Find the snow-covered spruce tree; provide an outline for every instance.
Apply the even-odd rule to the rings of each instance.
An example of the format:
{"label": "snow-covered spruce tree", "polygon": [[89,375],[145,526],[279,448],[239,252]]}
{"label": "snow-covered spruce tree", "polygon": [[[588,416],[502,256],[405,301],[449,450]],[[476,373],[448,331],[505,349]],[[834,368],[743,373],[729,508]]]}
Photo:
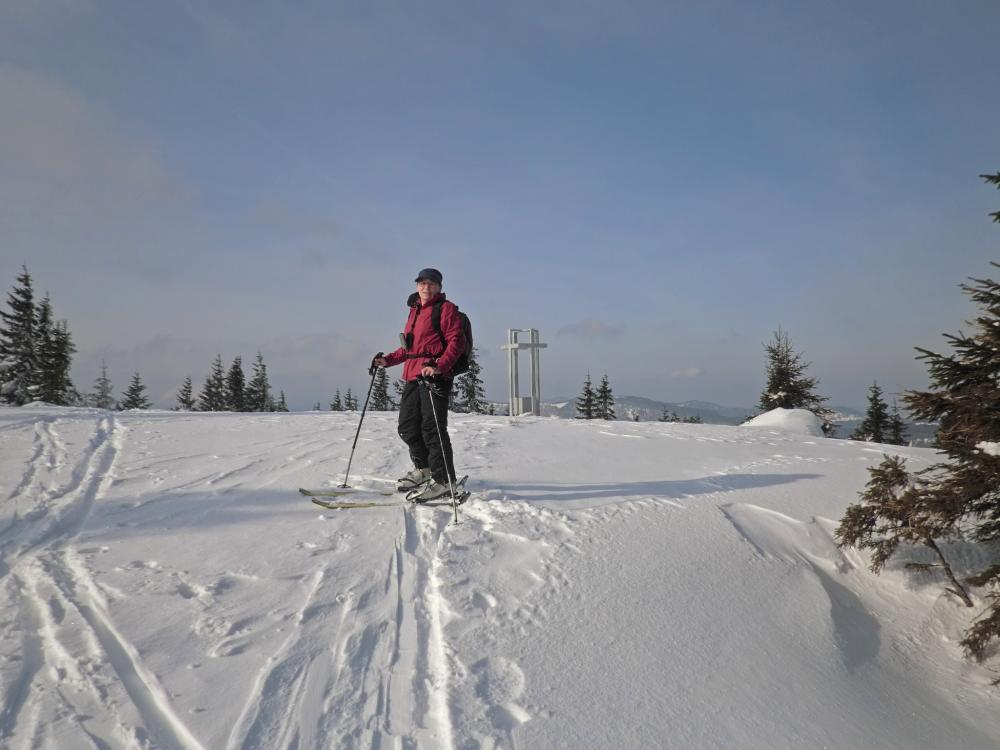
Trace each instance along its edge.
{"label": "snow-covered spruce tree", "polygon": [[344,407],[342,403],[341,398],[340,390],[337,388],[334,398],[330,404],[330,411],[344,411]]}
{"label": "snow-covered spruce tree", "polygon": [[865,417],[862,422],[850,437],[850,439],[880,443],[886,442],[889,426],[889,415],[888,408],[882,397],[883,392],[875,380],[869,389],[868,406]]}
{"label": "snow-covered spruce tree", "polygon": [[[939,423],[937,439],[940,451],[949,459],[925,470],[926,494],[938,502],[963,507],[968,536],[977,541],[994,544],[1000,540],[1000,354],[1000,283],[990,279],[974,279],[960,287],[980,308],[980,315],[968,324],[974,327],[973,334],[945,335],[955,353],[948,356],[921,349],[918,358],[926,361],[933,390],[907,393],[902,397],[915,418]],[[969,629],[962,643],[968,654],[979,660],[985,659],[990,642],[1000,638],[1000,566],[998,562],[967,579],[972,585],[989,587],[987,613]]]}
{"label": "snow-covered spruce tree", "polygon": [[870,479],[859,503],[850,505],[834,534],[839,546],[852,546],[873,551],[870,569],[878,574],[902,543],[923,545],[931,549],[941,562],[933,565],[909,563],[908,568],[926,570],[936,567],[943,569],[953,588],[946,589],[956,595],[969,607],[973,605],[968,593],[955,576],[937,541],[958,535],[959,524],[966,511],[963,503],[927,492],[923,483],[910,476],[905,469],[905,459],[886,455],[880,465],[869,469]]}
{"label": "snow-covered spruce tree", "polygon": [[352,392],[350,388],[348,388],[345,394],[344,400],[344,404],[345,410],[350,411],[355,411],[357,408],[357,403],[353,396]]}
{"label": "snow-covered spruce tree", "polygon": [[239,355],[235,357],[226,377],[226,402],[228,411],[241,412],[247,411],[246,404],[246,389],[245,376],[242,367],[242,359]]}
{"label": "snow-covered spruce tree", "polygon": [[895,401],[894,400],[889,420],[888,434],[887,443],[894,445],[907,445],[906,426]]}
{"label": "snow-covered spruce tree", "polygon": [[667,412],[669,411],[664,407],[662,415],[658,419],[658,421],[672,423],[676,423],[681,421],[680,418],[675,411]]}
{"label": "snow-covered spruce tree", "polygon": [[396,379],[393,383],[393,389],[395,396],[391,401],[391,409],[394,411],[398,409],[401,402],[403,391],[405,387],[405,381],[401,379]]}
{"label": "snow-covered spruce tree", "polygon": [[777,408],[794,409],[807,409],[823,419],[823,432],[828,435],[834,433],[835,427],[829,420],[833,412],[821,405],[828,399],[815,394],[815,389],[819,383],[818,379],[806,376],[805,372],[811,363],[804,362],[801,356],[793,350],[787,333],[779,327],[772,341],[764,345],[767,357],[765,389],[762,393],[758,406],[763,412]]}
{"label": "snow-covered spruce tree", "polygon": [[596,415],[596,396],[589,371],[586,377],[581,395],[576,401],[576,419],[594,419]]}
{"label": "snow-covered spruce tree", "polygon": [[247,411],[260,412],[271,411],[271,397],[266,365],[260,352],[258,352],[253,367],[251,379],[244,389],[244,404]]}
{"label": "snow-covered spruce tree", "polygon": [[101,368],[101,374],[95,382],[95,389],[88,399],[89,403],[95,408],[111,410],[116,408],[117,405],[115,400],[112,396],[113,390],[113,386],[107,374],[107,370],[106,363],[102,361]]}
{"label": "snow-covered spruce tree", "polygon": [[595,396],[597,408],[597,417],[606,420],[614,420],[616,419],[612,389],[609,383],[607,373],[605,373],[597,390]]}
{"label": "snow-covered spruce tree", "polygon": [[199,398],[198,410],[211,412],[226,411],[228,406],[226,380],[222,359],[220,353],[213,363],[211,372],[207,377]]}
{"label": "snow-covered spruce tree", "polygon": [[283,390],[279,391],[279,399],[275,406],[274,411],[279,412],[287,412],[289,411],[286,400]]}
{"label": "snow-covered spruce tree", "polygon": [[18,285],[7,295],[10,312],[0,310],[0,402],[15,405],[22,405],[38,398],[40,375],[37,357],[37,340],[36,335],[37,317],[31,276],[26,267],[22,267],[22,272],[17,278]]}
{"label": "snow-covered spruce tree", "polygon": [[177,394],[178,410],[183,411],[194,411],[196,404],[193,394],[193,386],[191,377],[187,376],[185,380]]}
{"label": "snow-covered spruce tree", "polygon": [[79,401],[79,396],[70,379],[69,373],[75,349],[65,320],[57,322],[53,320],[51,303],[48,294],[37,307],[36,318],[36,355],[38,367],[38,398],[45,402],[58,405],[71,405]]}
{"label": "snow-covered spruce tree", "polygon": [[469,357],[469,363],[468,370],[456,379],[453,390],[456,394],[456,402],[461,411],[469,413],[486,413],[484,384],[481,375],[481,368],[478,362],[477,350],[474,346]]}
{"label": "snow-covered spruce tree", "polygon": [[149,409],[152,405],[151,401],[145,395],[146,388],[141,379],[140,374],[136,372],[124,394],[123,398],[119,405],[120,410],[141,409]]}
{"label": "snow-covered spruce tree", "polygon": [[76,351],[66,320],[57,321],[52,330],[50,342],[43,341],[40,355],[42,362],[42,382],[43,400],[60,405],[79,405],[81,401],[80,395],[73,383],[70,376],[73,355]]}
{"label": "snow-covered spruce tree", "polygon": [[704,422],[700,416],[694,415],[695,416],[690,416],[683,419],[683,423],[694,424],[701,424]]}
{"label": "snow-covered spruce tree", "polygon": [[370,408],[376,411],[389,411],[388,378],[386,369],[380,366],[376,371],[373,382],[370,400]]}

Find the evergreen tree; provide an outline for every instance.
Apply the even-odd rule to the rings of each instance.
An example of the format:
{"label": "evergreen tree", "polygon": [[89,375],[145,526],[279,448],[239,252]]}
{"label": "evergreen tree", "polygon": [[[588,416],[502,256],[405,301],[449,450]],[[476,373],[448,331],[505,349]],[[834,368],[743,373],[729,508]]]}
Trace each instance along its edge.
{"label": "evergreen tree", "polygon": [[314,405],[312,410],[315,411],[320,411],[322,407],[321,408],[321,403],[317,401]]}
{"label": "evergreen tree", "polygon": [[833,413],[822,405],[827,399],[816,394],[815,389],[819,382],[816,378],[807,377],[805,373],[810,364],[803,361],[800,355],[793,350],[787,333],[779,329],[774,334],[774,340],[764,345],[767,356],[767,381],[758,406],[763,411],[769,411],[776,408],[795,409],[807,409],[824,420],[823,431],[829,436],[836,428],[829,420]]}
{"label": "evergreen tree", "polygon": [[236,412],[242,412],[247,411],[245,378],[242,366],[242,360],[241,356],[236,356],[229,370],[226,380],[226,402],[228,410]]}
{"label": "evergreen tree", "polygon": [[152,405],[145,393],[145,387],[138,372],[136,372],[133,377],[129,385],[119,406],[119,409],[124,410],[138,409],[142,410],[149,409]]}
{"label": "evergreen tree", "polygon": [[597,411],[597,418],[608,420],[615,420],[614,400],[612,390],[606,373],[605,373],[597,390],[595,396]]}
{"label": "evergreen tree", "polygon": [[865,418],[849,439],[881,443],[886,442],[890,425],[888,408],[882,397],[882,390],[875,381],[869,389],[868,406]]}
{"label": "evergreen tree", "polygon": [[397,410],[401,402],[403,391],[405,387],[405,381],[401,379],[396,379],[393,383],[393,388],[395,397],[391,402],[391,410]]}
{"label": "evergreen tree", "polygon": [[333,400],[330,405],[330,411],[343,411],[345,410],[341,400],[341,395],[339,389],[337,389]]}
{"label": "evergreen tree", "polygon": [[[974,540],[990,543],[1000,542],[1000,357],[1000,283],[990,279],[971,279],[973,284],[962,284],[961,288],[981,309],[980,315],[968,324],[975,328],[973,335],[946,335],[954,354],[948,357],[918,347],[919,359],[926,361],[933,391],[909,392],[902,397],[915,418],[939,423],[937,438],[940,451],[948,455],[948,460],[921,471],[926,478],[924,493],[937,504],[962,508],[968,533]],[[987,655],[990,642],[1000,637],[1000,565],[992,565],[968,580],[974,585],[991,587],[987,616],[971,627],[962,643],[968,653],[981,661]]]}
{"label": "evergreen tree", "polygon": [[72,383],[69,374],[72,361],[72,354],[76,351],[71,339],[66,321],[54,322],[51,304],[48,294],[36,309],[36,357],[38,369],[38,399],[47,403],[58,405],[72,405],[80,402],[79,395]]}
{"label": "evergreen tree", "polygon": [[370,400],[370,408],[376,411],[389,411],[388,378],[386,369],[378,366],[373,382]]}
{"label": "evergreen tree", "polygon": [[279,399],[275,407],[274,411],[279,412],[287,412],[289,411],[286,400],[283,390],[281,390]]}
{"label": "evergreen tree", "polygon": [[56,351],[55,329],[49,295],[47,293],[36,309],[35,332],[35,346],[37,367],[37,398],[46,403],[57,404],[60,397],[57,384],[53,382],[54,368],[51,364],[55,357]]}
{"label": "evergreen tree", "polygon": [[690,416],[683,419],[683,423],[694,424],[702,424],[703,422],[702,418],[696,415],[694,416]]}
{"label": "evergreen tree", "polygon": [[495,416],[496,412],[496,408],[494,403],[490,402],[488,405],[486,413],[491,416]]}
{"label": "evergreen tree", "polygon": [[[933,390],[907,392],[903,399],[914,418],[938,422],[938,447],[948,458],[913,475],[906,474],[901,458],[887,458],[879,469],[871,470],[887,490],[876,511],[853,510],[858,506],[850,506],[837,533],[842,544],[871,542],[876,552],[875,562],[885,563],[900,541],[917,541],[958,534],[994,546],[1000,539],[1000,359],[1000,284],[993,279],[972,279],[959,287],[980,307],[980,315],[972,322],[974,334],[945,335],[954,353],[946,356],[918,347],[919,359],[926,361]],[[979,563],[980,569],[965,580],[968,585],[988,587],[986,609],[966,632],[962,643],[967,655],[981,661],[991,654],[993,644],[1000,639],[1000,564]],[[954,592],[971,608],[973,604],[939,553]],[[1000,188],[1000,174],[983,178]],[[920,533],[914,529],[930,529],[923,539],[913,538]],[[886,540],[876,547],[876,533]],[[874,525],[879,519],[889,519],[881,526]],[[999,222],[999,214],[990,214]],[[885,478],[875,472],[883,470]]]}
{"label": "evergreen tree", "polygon": [[664,407],[662,415],[658,419],[658,421],[671,423],[675,423],[680,421],[680,419],[676,412],[672,411],[668,413],[667,407]]}
{"label": "evergreen tree", "polygon": [[597,409],[596,402],[596,395],[592,385],[590,373],[588,371],[581,395],[576,402],[576,419],[595,419]]}
{"label": "evergreen tree", "polygon": [[95,389],[89,398],[90,404],[96,408],[110,410],[115,409],[117,405],[112,395],[113,389],[113,385],[108,377],[106,363],[102,361],[101,368],[101,375],[95,382]]}
{"label": "evergreen tree", "polygon": [[346,411],[357,411],[357,401],[353,398],[352,392],[350,388],[348,388],[345,395],[345,401],[344,405]]}
{"label": "evergreen tree", "polygon": [[244,388],[244,404],[247,411],[260,412],[273,411],[271,407],[272,403],[266,365],[260,352],[258,352],[249,384]]}
{"label": "evergreen tree", "polygon": [[468,370],[456,379],[453,393],[457,393],[456,400],[460,410],[469,413],[485,413],[485,396],[484,385],[481,375],[481,368],[478,363],[477,350],[474,346],[470,353]]}
{"label": "evergreen tree", "polygon": [[[1000,189],[1000,172],[993,175],[984,174],[979,176],[988,183],[991,184]],[[1000,223],[1000,211],[989,213],[994,222]]]}
{"label": "evergreen tree", "polygon": [[212,412],[228,410],[227,396],[226,377],[220,353],[213,363],[211,372],[207,377],[199,398],[199,410]]}
{"label": "evergreen tree", "polygon": [[957,596],[969,607],[974,606],[966,590],[956,578],[937,541],[958,535],[958,525],[964,512],[962,503],[940,502],[943,498],[926,493],[926,487],[914,481],[905,469],[905,460],[898,456],[886,456],[879,466],[868,469],[871,476],[865,492],[861,493],[861,503],[850,505],[835,532],[839,546],[852,546],[873,551],[870,567],[873,572],[879,573],[901,543],[918,544],[931,548],[940,561],[937,565],[907,564],[908,568],[926,570],[936,566],[942,568],[952,585],[949,591]]}
{"label": "evergreen tree", "polygon": [[196,404],[193,394],[193,386],[191,377],[187,376],[182,386],[177,395],[178,409],[182,411],[194,411]]}
{"label": "evergreen tree", "polygon": [[51,395],[52,403],[63,405],[75,405],[80,403],[81,398],[70,377],[70,371],[72,364],[72,356],[76,351],[66,320],[60,320],[55,325],[52,332],[51,346],[47,346],[43,351],[43,356],[45,364],[45,388],[49,389]]}
{"label": "evergreen tree", "polygon": [[26,267],[22,267],[22,273],[17,277],[18,285],[7,295],[10,312],[0,311],[0,402],[21,406],[37,398],[40,390],[40,372],[37,357],[37,340],[36,336],[37,318],[31,277]]}
{"label": "evergreen tree", "polygon": [[894,400],[891,414],[889,418],[889,432],[887,442],[894,445],[907,445],[906,428],[905,423],[900,414],[898,408]]}

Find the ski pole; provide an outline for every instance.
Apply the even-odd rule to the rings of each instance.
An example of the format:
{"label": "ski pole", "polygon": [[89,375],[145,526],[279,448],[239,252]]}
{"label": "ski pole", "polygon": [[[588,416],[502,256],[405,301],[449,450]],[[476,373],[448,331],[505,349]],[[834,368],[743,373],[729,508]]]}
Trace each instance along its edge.
{"label": "ski pole", "polygon": [[344,482],[340,487],[343,488],[348,488],[347,482],[351,465],[358,440],[361,428],[370,398],[378,368],[375,364],[375,360],[383,356],[383,352],[378,352],[373,359],[369,371],[371,377],[371,381],[361,415],[352,447],[345,475]]}
{"label": "ski pole", "polygon": [[452,501],[454,514],[454,523],[458,523],[457,505],[457,501],[451,473],[448,469],[447,460],[443,438],[437,415],[436,406],[434,402],[434,395],[433,386],[430,379],[420,377],[419,380],[428,388],[428,397],[431,404],[434,420],[441,447],[442,459],[445,463],[446,474],[448,475],[448,483]]}

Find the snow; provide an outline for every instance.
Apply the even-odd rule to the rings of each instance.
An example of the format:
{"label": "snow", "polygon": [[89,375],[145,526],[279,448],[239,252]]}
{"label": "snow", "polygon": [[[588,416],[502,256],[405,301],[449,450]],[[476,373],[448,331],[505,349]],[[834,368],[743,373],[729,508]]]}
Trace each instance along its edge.
{"label": "snow", "polygon": [[1000,456],[1000,442],[987,442],[981,442],[976,444],[976,448],[988,455],[995,456]]}
{"label": "snow", "polygon": [[804,409],[786,409],[780,407],[764,413],[744,423],[743,427],[762,427],[776,429],[803,435],[823,437],[822,421],[816,414]]}
{"label": "snow", "polygon": [[[832,530],[881,454],[864,443],[817,438],[798,414],[767,414],[770,429],[689,424],[608,422],[452,415],[458,470],[470,473],[473,496],[453,526],[450,509],[389,507],[339,511],[317,508],[294,490],[340,483],[356,428],[356,413],[191,414],[38,408],[0,410],[0,481],[7,490],[0,517],[0,745],[13,748],[556,748],[985,748],[1000,745],[1000,715],[990,669],[964,661],[957,642],[973,614],[944,592],[940,578],[904,571],[902,559],[874,577],[860,553],[835,547]],[[352,484],[376,486],[410,468],[391,413],[368,415],[353,463]],[[937,460],[932,450],[899,447],[913,470]],[[961,567],[972,552],[949,547]]]}

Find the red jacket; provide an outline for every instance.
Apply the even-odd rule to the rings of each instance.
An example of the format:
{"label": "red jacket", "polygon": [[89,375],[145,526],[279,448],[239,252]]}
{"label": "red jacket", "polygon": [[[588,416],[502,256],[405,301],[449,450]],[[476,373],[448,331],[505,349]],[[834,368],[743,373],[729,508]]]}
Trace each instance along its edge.
{"label": "red jacket", "polygon": [[[410,344],[385,355],[387,366],[391,367],[404,362],[403,379],[408,382],[416,379],[429,359],[435,360],[435,366],[446,376],[450,376],[451,369],[465,348],[461,322],[455,304],[446,301],[444,293],[440,293],[429,301],[426,305],[422,305],[418,295],[414,292],[406,302],[411,308],[404,331]],[[433,305],[442,300],[440,326],[447,346],[442,346],[441,338],[433,327],[431,319]]]}

